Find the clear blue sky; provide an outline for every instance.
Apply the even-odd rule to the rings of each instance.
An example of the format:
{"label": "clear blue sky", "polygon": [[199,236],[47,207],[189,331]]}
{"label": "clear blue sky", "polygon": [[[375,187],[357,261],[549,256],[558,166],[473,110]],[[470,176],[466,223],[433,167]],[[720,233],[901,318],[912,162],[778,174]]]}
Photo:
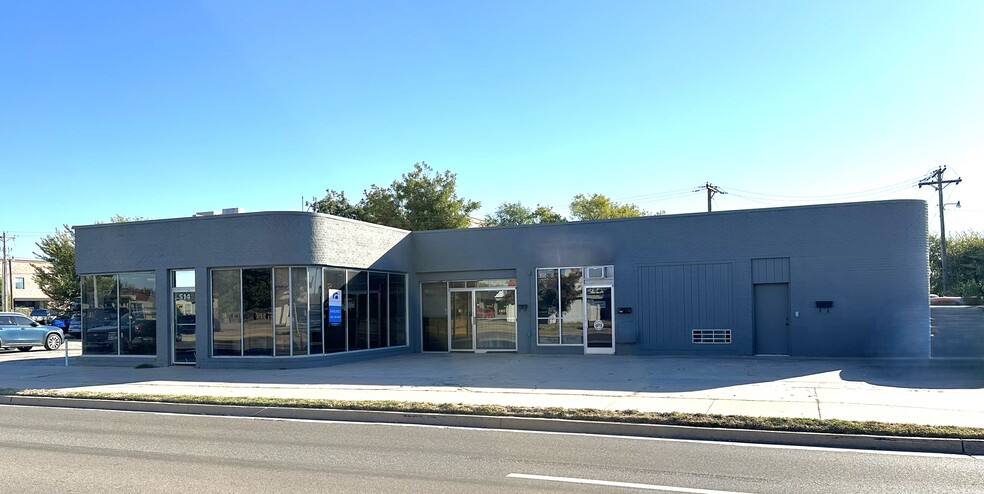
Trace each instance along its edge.
{"label": "clear blue sky", "polygon": [[704,211],[707,197],[693,189],[709,180],[730,194],[715,197],[715,210],[892,198],[921,198],[930,202],[930,227],[938,231],[935,192],[914,185],[938,165],[949,165],[948,178],[963,177],[964,183],[946,188],[947,200],[964,206],[946,211],[947,231],[984,228],[984,1],[827,1],[551,1],[339,2],[317,1],[38,1],[4,1],[0,7],[0,162],[5,180],[0,207],[0,229],[14,234],[13,254],[31,258],[38,239],[65,224],[90,224],[117,215],[158,219],[235,206],[251,211],[301,209],[302,197],[322,196],[327,188],[341,190],[356,201],[371,184],[387,185],[419,161],[457,173],[459,194],[482,202],[481,217],[506,201],[548,205],[564,214],[575,193],[597,193],[671,214]]}

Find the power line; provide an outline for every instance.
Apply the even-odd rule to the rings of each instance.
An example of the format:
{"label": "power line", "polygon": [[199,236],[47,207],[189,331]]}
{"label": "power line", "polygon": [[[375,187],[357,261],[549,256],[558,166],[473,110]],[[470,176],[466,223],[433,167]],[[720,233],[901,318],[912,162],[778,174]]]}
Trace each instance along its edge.
{"label": "power line", "polygon": [[879,187],[871,188],[866,190],[840,194],[809,196],[805,195],[797,196],[763,193],[745,190],[729,187],[724,187],[731,191],[741,192],[751,195],[774,200],[790,202],[797,202],[815,200],[822,200],[845,199],[856,197],[867,197],[880,194],[885,195],[901,191],[916,186],[912,183],[920,178],[916,177],[906,181]]}
{"label": "power line", "polygon": [[947,170],[945,165],[937,168],[933,173],[921,180],[918,184],[920,188],[925,185],[932,186],[938,193],[938,200],[940,227],[941,249],[942,294],[946,293],[947,283],[947,263],[946,244],[944,214],[944,208],[943,189],[950,184],[958,184],[963,180],[959,177],[955,180],[942,180],[943,173]]}
{"label": "power line", "polygon": [[702,189],[707,191],[707,212],[712,212],[712,200],[715,194],[729,194],[723,191],[717,186],[707,181],[703,186],[700,186],[692,192],[698,192]]}

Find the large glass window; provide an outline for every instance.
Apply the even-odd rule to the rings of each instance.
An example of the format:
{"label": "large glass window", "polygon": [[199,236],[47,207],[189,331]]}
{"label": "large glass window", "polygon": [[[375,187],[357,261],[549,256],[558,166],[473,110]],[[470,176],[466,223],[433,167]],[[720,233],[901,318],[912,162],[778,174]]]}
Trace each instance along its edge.
{"label": "large glass window", "polygon": [[407,344],[406,317],[406,277],[401,274],[390,274],[389,277],[389,342],[391,346],[402,346]]}
{"label": "large glass window", "polygon": [[275,267],[244,269],[216,269],[211,271],[212,301],[212,347],[214,356],[282,356],[330,353],[406,344],[406,275],[319,267]]}
{"label": "large glass window", "polygon": [[546,269],[537,269],[537,341],[539,345],[583,345],[583,270],[579,268],[548,268]]}
{"label": "large glass window", "polygon": [[422,342],[424,352],[448,352],[448,285],[444,282],[421,283]]}
{"label": "large glass window", "polygon": [[377,273],[371,272],[368,279],[369,283],[368,294],[368,315],[370,348],[377,348],[384,347],[389,345],[388,333],[388,285],[387,280],[389,276],[385,273]]}
{"label": "large glass window", "polygon": [[583,280],[581,268],[566,268],[560,270],[560,295],[559,299],[561,314],[561,344],[583,344],[583,308],[582,296]]}
{"label": "large glass window", "polygon": [[349,337],[349,350],[369,349],[368,306],[368,273],[364,271],[356,271],[348,270],[349,279],[346,285],[346,314]]}
{"label": "large glass window", "polygon": [[295,267],[291,269],[291,316],[292,340],[291,347],[293,355],[304,355],[308,354],[308,293],[307,272],[306,268],[300,267]]}
{"label": "large glass window", "polygon": [[289,268],[274,268],[274,309],[275,351],[275,356],[289,356],[291,343],[290,336],[290,289]]}
{"label": "large glass window", "polygon": [[243,343],[244,355],[251,356],[273,356],[273,339],[272,300],[273,286],[272,269],[268,268],[242,269],[243,315],[243,324],[244,338]]}
{"label": "large glass window", "polygon": [[213,355],[220,356],[242,356],[242,309],[241,271],[237,269],[226,269],[211,271],[212,283],[211,293],[212,297],[212,325]]}
{"label": "large glass window", "polygon": [[543,345],[560,343],[559,322],[560,306],[558,269],[537,269],[537,310],[538,344]]}
{"label": "large glass window", "polygon": [[81,307],[83,354],[90,355],[156,355],[157,335],[156,278],[153,272],[130,273],[81,276]]}
{"label": "large glass window", "polygon": [[323,277],[321,272],[321,268],[311,267],[307,267],[308,291],[308,301],[310,336],[310,354],[319,354],[324,353],[323,324],[322,313],[323,292],[322,287]]}
{"label": "large glass window", "polygon": [[119,285],[120,317],[120,354],[137,355],[156,355],[157,329],[156,293],[155,274],[150,272],[142,273],[125,273],[118,275]]}
{"label": "large glass window", "polygon": [[347,281],[345,269],[331,268],[324,268],[325,299],[324,309],[325,331],[325,353],[343,352],[347,350],[346,317],[345,304],[347,300],[344,290]]}

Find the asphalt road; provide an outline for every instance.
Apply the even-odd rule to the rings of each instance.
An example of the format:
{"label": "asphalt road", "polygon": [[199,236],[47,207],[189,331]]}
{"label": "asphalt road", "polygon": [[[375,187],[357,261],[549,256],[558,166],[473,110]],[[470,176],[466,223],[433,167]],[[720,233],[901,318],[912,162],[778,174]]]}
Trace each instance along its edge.
{"label": "asphalt road", "polygon": [[134,492],[148,493],[349,492],[503,493],[508,492],[680,492],[815,493],[984,492],[984,459],[961,456],[884,453],[540,433],[407,426],[172,415],[127,412],[0,406],[0,491],[22,493],[74,492],[79,493]]}

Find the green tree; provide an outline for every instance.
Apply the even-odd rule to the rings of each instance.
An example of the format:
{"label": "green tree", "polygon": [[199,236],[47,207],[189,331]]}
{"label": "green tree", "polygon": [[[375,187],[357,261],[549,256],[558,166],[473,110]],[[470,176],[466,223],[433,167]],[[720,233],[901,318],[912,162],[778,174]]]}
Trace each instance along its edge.
{"label": "green tree", "polygon": [[307,207],[313,211],[353,219],[360,219],[358,208],[347,199],[344,192],[328,189],[324,198],[319,199],[315,198],[310,202],[307,203]]}
{"label": "green tree", "polygon": [[375,185],[366,190],[358,204],[352,205],[343,193],[329,189],[325,198],[306,203],[314,211],[410,230],[426,230],[463,228],[469,226],[469,214],[480,207],[478,202],[459,197],[456,192],[456,175],[447,170],[442,173],[434,172],[425,162],[415,164],[412,170],[386,188]]}
{"label": "green tree", "polygon": [[520,201],[515,203],[503,203],[493,213],[486,215],[482,225],[487,226],[508,226],[547,223],[554,223],[566,221],[563,217],[555,212],[548,206],[537,205],[535,209],[524,207]]}
{"label": "green tree", "polygon": [[34,279],[40,288],[51,300],[54,307],[62,309],[68,309],[73,301],[77,300],[80,294],[79,278],[75,269],[75,240],[74,233],[68,225],[63,225],[63,229],[57,230],[54,234],[44,237],[37,243],[40,253],[34,253],[41,260],[46,261],[51,264],[47,266],[34,265]]}
{"label": "green tree", "polygon": [[[69,309],[72,303],[80,297],[80,281],[75,269],[75,240],[74,231],[66,224],[61,230],[57,230],[54,234],[44,237],[36,244],[41,253],[34,253],[38,259],[49,262],[50,266],[34,266],[34,279],[40,289],[51,299],[53,307],[61,309]],[[110,223],[119,223],[142,220],[144,218],[115,215],[110,219]]]}
{"label": "green tree", "polygon": [[934,294],[967,297],[974,296],[979,297],[984,296],[984,234],[970,230],[949,235],[947,239],[947,272],[948,286],[946,291],[942,290],[941,259],[940,240],[938,236],[930,235],[929,240],[930,289]]}
{"label": "green tree", "polygon": [[570,204],[571,215],[574,221],[605,219],[624,218],[646,216],[652,214],[632,204],[623,204],[613,201],[606,196],[599,194],[593,194],[589,196],[582,194],[577,194]]}

